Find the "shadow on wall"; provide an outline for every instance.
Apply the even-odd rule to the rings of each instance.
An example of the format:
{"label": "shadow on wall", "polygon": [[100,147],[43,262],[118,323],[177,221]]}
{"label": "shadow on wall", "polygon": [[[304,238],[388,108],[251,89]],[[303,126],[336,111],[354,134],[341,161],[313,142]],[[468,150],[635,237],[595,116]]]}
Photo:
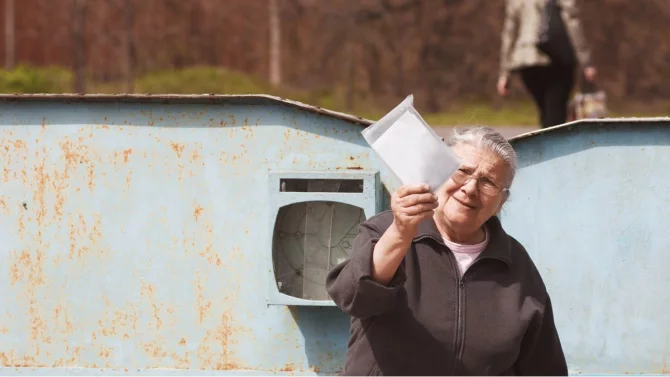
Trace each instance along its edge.
{"label": "shadow on wall", "polygon": [[350,318],[337,307],[322,307],[296,306],[289,309],[305,340],[304,347],[309,365],[320,375],[330,375],[340,373],[344,367],[349,336]]}
{"label": "shadow on wall", "polygon": [[620,146],[645,147],[670,145],[670,119],[666,122],[650,121],[610,122],[588,121],[566,126],[531,136],[510,140],[518,155],[519,168],[530,166],[597,147]]}

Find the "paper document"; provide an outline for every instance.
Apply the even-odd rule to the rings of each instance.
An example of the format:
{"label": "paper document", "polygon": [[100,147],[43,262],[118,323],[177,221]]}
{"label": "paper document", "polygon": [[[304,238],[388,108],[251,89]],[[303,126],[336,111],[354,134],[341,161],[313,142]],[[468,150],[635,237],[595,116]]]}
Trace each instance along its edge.
{"label": "paper document", "polygon": [[446,144],[437,134],[423,119],[413,106],[413,96],[409,95],[404,101],[378,121],[363,131],[363,136],[374,150],[403,185],[416,184],[428,184],[432,193],[440,188],[459,167],[461,163]]}

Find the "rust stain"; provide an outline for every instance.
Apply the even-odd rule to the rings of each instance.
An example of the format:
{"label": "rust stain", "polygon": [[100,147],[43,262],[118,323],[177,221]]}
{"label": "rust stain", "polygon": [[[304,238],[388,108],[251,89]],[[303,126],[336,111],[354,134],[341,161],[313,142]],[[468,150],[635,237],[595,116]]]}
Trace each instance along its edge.
{"label": "rust stain", "polygon": [[30,336],[31,340],[37,341],[39,339],[43,339],[46,328],[46,322],[41,318],[39,309],[36,303],[33,292],[33,296],[30,300],[29,312],[31,327],[31,334]]}
{"label": "rust stain", "polygon": [[126,189],[130,189],[130,187],[132,183],[132,177],[133,173],[130,169],[127,175],[125,180],[126,184]]}
{"label": "rust stain", "polygon": [[77,246],[77,230],[73,223],[70,214],[69,229],[70,227],[69,235],[69,239],[70,243],[69,248],[69,259],[73,259],[76,254]]}
{"label": "rust stain", "polygon": [[86,145],[77,145],[67,139],[61,143],[61,147],[63,151],[65,159],[69,167],[73,167],[79,164],[89,162],[88,153],[88,149]]}
{"label": "rust stain", "polygon": [[44,256],[42,252],[38,250],[34,256],[27,250],[22,250],[20,253],[16,251],[10,252],[10,269],[11,283],[13,285],[19,282],[28,282],[31,286],[31,290],[34,290],[34,286],[38,286],[44,284],[43,272],[42,269],[44,262]]}
{"label": "rust stain", "polygon": [[278,370],[281,372],[295,372],[296,368],[294,364],[292,363],[287,363],[287,364]]}
{"label": "rust stain", "polygon": [[[84,217],[81,213],[76,214],[78,221],[75,221],[73,214],[71,212],[68,216],[69,238],[70,243],[68,256],[71,260],[76,258],[81,259],[85,257],[89,252],[91,247],[94,247],[100,238],[102,238],[101,227],[101,214],[94,214],[93,224],[92,228],[88,226]],[[94,249],[100,251],[101,255],[106,253],[100,249]],[[90,243],[86,243],[87,238]]]}
{"label": "rust stain", "polygon": [[193,215],[195,219],[196,223],[197,222],[204,209],[197,203],[196,202],[194,209]]}
{"label": "rust stain", "polygon": [[205,233],[206,231],[205,242],[205,248],[198,252],[198,253],[202,258],[206,259],[209,264],[214,264],[217,266],[222,266],[222,261],[220,257],[213,249],[213,228],[211,223],[206,225]]}
{"label": "rust stain", "polygon": [[128,163],[129,162],[129,158],[132,153],[133,153],[132,149],[127,149],[123,151],[123,161],[124,163]]}
{"label": "rust stain", "polygon": [[154,359],[167,357],[167,352],[163,348],[161,342],[157,341],[153,341],[149,342],[142,342],[142,346],[144,350],[147,355],[154,358]]}
{"label": "rust stain", "polygon": [[54,316],[55,328],[65,335],[71,333],[74,327],[70,321],[67,310],[67,308],[62,308],[59,306],[54,307]]}
{"label": "rust stain", "polygon": [[182,337],[179,342],[178,344],[183,347],[186,345],[186,341],[185,338]]}
{"label": "rust stain", "polygon": [[24,276],[24,271],[30,267],[30,255],[25,251],[21,251],[20,255],[16,258],[16,251],[12,251],[10,254],[10,260],[15,259],[17,260],[10,264],[10,278],[12,286],[13,286],[18,282],[23,280]]}
{"label": "rust stain", "polygon": [[101,215],[99,214],[94,214],[94,223],[90,234],[89,235],[89,239],[92,244],[98,243],[96,242],[102,238],[102,234],[100,229],[102,225],[101,220]]}
{"label": "rust stain", "polygon": [[225,370],[232,370],[255,369],[249,368],[233,360],[232,353],[230,349],[231,345],[237,343],[232,339],[233,329],[231,315],[226,312],[221,314],[219,325],[216,328],[208,330],[203,338],[200,342],[197,351],[197,357],[200,363],[202,369]]}
{"label": "rust stain", "polygon": [[345,167],[336,167],[336,170],[363,170],[363,167],[359,166],[349,166]]}
{"label": "rust stain", "polygon": [[[162,304],[159,306],[155,301],[154,297],[155,287],[151,284],[147,284],[144,282],[142,282],[141,289],[141,295],[148,297],[150,303],[153,310],[153,322],[155,322],[155,329],[160,330],[163,325],[163,320],[161,317],[161,313],[164,309]],[[169,314],[172,312],[169,310],[165,310]]]}
{"label": "rust stain", "polygon": [[183,357],[179,355],[175,352],[171,355],[172,358],[175,362],[174,367],[178,369],[190,369],[191,365],[190,358],[190,353],[189,351],[185,351]]}
{"label": "rust stain", "polygon": [[177,155],[178,158],[180,158],[182,153],[184,149],[184,145],[179,143],[171,142],[170,145]]}
{"label": "rust stain", "polygon": [[141,290],[141,294],[150,298],[153,298],[154,293],[155,289],[154,289],[153,285],[143,283],[142,286]]}
{"label": "rust stain", "polygon": [[202,285],[201,278],[199,273],[197,273],[196,286],[196,292],[197,298],[196,305],[199,318],[199,323],[202,324],[207,316],[210,309],[212,305],[211,301],[205,299],[204,292]]}
{"label": "rust stain", "polygon": [[7,353],[0,351],[0,364],[6,367],[24,368],[37,367],[42,366],[37,363],[34,356],[14,357],[14,352],[13,350]]}
{"label": "rust stain", "polygon": [[160,317],[160,313],[161,309],[156,304],[152,304],[153,309],[154,317],[156,321],[156,330],[160,330],[162,326],[163,321],[162,320]]}
{"label": "rust stain", "polygon": [[198,160],[201,156],[199,152],[200,151],[194,150],[191,155],[191,161],[194,162]]}
{"label": "rust stain", "polygon": [[93,189],[95,186],[94,180],[95,178],[95,166],[92,164],[88,164],[87,168],[88,178],[88,186],[90,190],[94,190]]}
{"label": "rust stain", "polygon": [[25,142],[22,140],[18,139],[13,141],[13,145],[14,149],[18,150],[19,149],[23,149],[27,151],[27,147]]}

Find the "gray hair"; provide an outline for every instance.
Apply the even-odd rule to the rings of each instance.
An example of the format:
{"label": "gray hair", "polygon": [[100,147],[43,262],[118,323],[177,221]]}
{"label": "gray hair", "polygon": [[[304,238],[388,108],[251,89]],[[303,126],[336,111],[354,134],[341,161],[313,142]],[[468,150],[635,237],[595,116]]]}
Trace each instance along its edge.
{"label": "gray hair", "polygon": [[510,168],[510,172],[507,183],[508,187],[512,184],[517,168],[517,156],[515,151],[505,137],[491,127],[483,126],[454,127],[451,137],[447,141],[447,145],[452,146],[463,143],[478,147],[484,148],[496,154],[506,162]]}

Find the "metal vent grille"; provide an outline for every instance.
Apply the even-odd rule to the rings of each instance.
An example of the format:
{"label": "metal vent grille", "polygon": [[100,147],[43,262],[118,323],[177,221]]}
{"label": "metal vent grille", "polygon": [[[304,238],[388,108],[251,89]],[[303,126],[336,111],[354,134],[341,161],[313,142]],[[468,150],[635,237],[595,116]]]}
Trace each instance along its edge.
{"label": "metal vent grille", "polygon": [[273,260],[276,282],[280,292],[295,297],[312,300],[330,300],[325,288],[326,275],[332,268],[346,259],[351,253],[354,239],[357,234],[357,225],[366,219],[363,209],[348,204],[325,201],[314,201],[293,204],[280,209],[275,227],[273,242]]}

